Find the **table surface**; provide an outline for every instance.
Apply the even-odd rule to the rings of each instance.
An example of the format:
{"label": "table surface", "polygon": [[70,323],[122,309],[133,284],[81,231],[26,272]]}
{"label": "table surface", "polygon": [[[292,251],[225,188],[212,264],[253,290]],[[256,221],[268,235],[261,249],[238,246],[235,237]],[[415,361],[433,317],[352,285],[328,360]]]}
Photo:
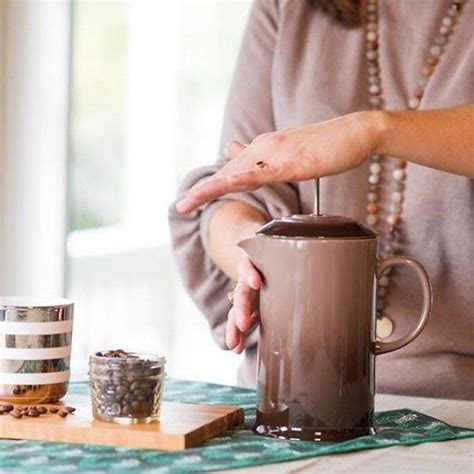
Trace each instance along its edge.
{"label": "table surface", "polygon": [[[466,438],[471,434],[451,427],[458,426],[474,429],[474,402],[381,395],[376,395],[376,410],[380,431],[378,435],[369,439],[360,439],[373,447],[384,447],[384,449],[368,449],[342,454],[340,450],[348,447],[331,447],[338,450],[338,455],[320,455],[325,446],[311,447],[304,443],[278,441],[252,435],[247,426],[252,423],[255,406],[255,392],[251,390],[183,380],[167,380],[164,396],[167,401],[177,401],[185,403],[210,403],[241,406],[246,412],[247,424],[224,436],[210,441],[207,446],[190,450],[187,454],[81,445],[70,445],[62,443],[28,442],[0,440],[0,472],[31,472],[44,474],[69,469],[79,472],[143,472],[189,472],[201,468],[209,470],[229,466],[258,465],[254,460],[267,461],[300,457],[300,461],[292,461],[238,469],[235,473],[302,473],[317,472],[340,473],[386,473],[474,473],[474,438]],[[445,439],[454,435],[460,439],[454,441],[428,442],[408,447],[406,442],[421,436],[425,439]],[[89,395],[88,383],[70,385],[70,395]],[[412,409],[419,412],[420,419],[403,420]],[[310,457],[318,452],[320,457]]]}
{"label": "table surface", "polygon": [[[385,449],[377,449],[361,451],[352,453],[324,456],[295,461],[222,472],[237,472],[242,474],[259,473],[270,473],[274,474],[285,473],[295,474],[316,472],[339,473],[425,473],[439,473],[474,474],[474,438],[462,440],[446,441],[439,443],[428,443],[411,446],[398,446]],[[468,401],[407,397],[381,394],[376,396],[375,411],[382,411],[408,407],[442,420],[452,425],[466,427],[474,429],[474,402]]]}

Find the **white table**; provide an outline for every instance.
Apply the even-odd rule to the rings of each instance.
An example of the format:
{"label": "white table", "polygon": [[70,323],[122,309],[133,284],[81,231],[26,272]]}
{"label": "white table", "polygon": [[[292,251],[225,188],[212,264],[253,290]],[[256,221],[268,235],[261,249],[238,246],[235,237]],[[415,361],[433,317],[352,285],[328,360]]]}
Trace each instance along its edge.
{"label": "white table", "polygon": [[[236,470],[234,472],[243,474],[258,473],[269,473],[273,474],[286,473],[296,474],[317,472],[322,473],[410,473],[474,474],[474,438],[469,439],[449,441],[437,443],[428,443],[412,446],[399,446],[388,448],[367,450],[351,453],[317,457],[296,461],[274,464]],[[474,402],[466,401],[408,397],[389,395],[376,395],[376,411],[383,411],[404,408],[411,408],[444,421],[452,425],[474,428]]]}

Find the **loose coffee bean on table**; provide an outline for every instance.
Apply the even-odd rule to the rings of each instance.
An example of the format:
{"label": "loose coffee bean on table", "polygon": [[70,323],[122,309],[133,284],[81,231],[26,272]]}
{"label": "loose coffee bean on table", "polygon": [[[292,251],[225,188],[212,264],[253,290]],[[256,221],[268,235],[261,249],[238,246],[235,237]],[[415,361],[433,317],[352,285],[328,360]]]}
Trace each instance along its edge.
{"label": "loose coffee bean on table", "polygon": [[40,416],[40,412],[35,408],[37,407],[31,407],[26,413],[27,416],[31,417],[35,417],[35,418]]}
{"label": "loose coffee bean on table", "polygon": [[3,415],[4,413],[8,413],[12,411],[14,407],[10,404],[0,404],[0,415]]}
{"label": "loose coffee bean on table", "polygon": [[75,407],[67,406],[61,409],[61,412],[65,412],[65,415],[60,413],[60,407],[50,406],[52,407],[31,405],[29,406],[19,405],[15,407],[14,405],[7,403],[0,403],[0,415],[6,414],[10,414],[14,418],[19,419],[24,416],[28,417],[37,418],[48,413],[53,414],[58,414],[63,418],[69,414],[73,414],[76,409]]}
{"label": "loose coffee bean on table", "polygon": [[16,409],[15,409],[11,411],[10,414],[13,418],[19,419],[23,417],[23,413]]}

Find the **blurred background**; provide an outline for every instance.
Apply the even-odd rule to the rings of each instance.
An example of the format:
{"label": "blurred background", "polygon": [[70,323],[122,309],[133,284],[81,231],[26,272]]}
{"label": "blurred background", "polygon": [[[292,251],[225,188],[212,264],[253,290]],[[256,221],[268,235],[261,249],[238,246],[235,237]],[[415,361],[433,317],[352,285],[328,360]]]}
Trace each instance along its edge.
{"label": "blurred background", "polygon": [[169,376],[234,384],[239,356],[219,350],[210,337],[206,321],[186,295],[179,281],[171,253],[166,209],[174,199],[178,182],[188,170],[216,160],[224,104],[241,38],[249,10],[251,0],[135,0],[123,1],[89,0],[0,0],[0,294],[65,295],[76,302],[72,366],[73,378],[86,378],[88,354],[98,349],[119,348],[161,352],[168,356]]}

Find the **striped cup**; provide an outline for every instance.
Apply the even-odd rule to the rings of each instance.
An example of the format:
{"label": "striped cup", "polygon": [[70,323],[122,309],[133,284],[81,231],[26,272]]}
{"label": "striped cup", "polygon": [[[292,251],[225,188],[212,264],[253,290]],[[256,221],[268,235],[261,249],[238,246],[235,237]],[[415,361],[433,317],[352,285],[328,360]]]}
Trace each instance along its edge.
{"label": "striped cup", "polygon": [[73,303],[66,299],[31,298],[27,297],[0,297],[0,400],[16,403],[50,403],[58,400],[66,394],[70,375],[70,363],[73,317]]}

